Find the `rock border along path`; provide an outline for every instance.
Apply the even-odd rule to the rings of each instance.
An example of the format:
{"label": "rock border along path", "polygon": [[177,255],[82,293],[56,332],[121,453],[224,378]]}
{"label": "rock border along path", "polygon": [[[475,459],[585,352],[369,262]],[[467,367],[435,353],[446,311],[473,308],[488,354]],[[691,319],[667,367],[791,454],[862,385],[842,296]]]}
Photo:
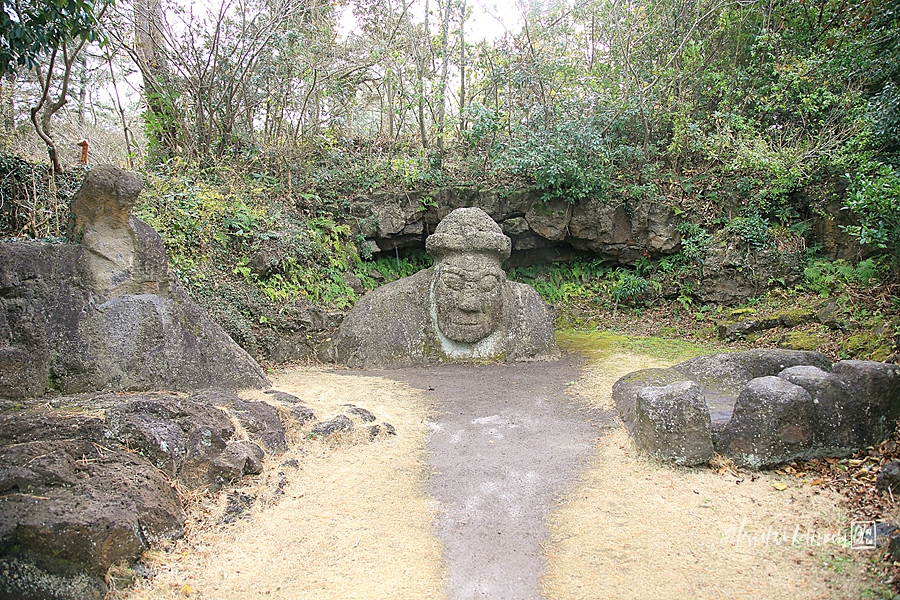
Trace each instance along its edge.
{"label": "rock border along path", "polygon": [[433,394],[436,420],[430,424],[429,462],[433,470],[429,483],[429,493],[440,502],[440,515],[434,529],[445,545],[445,559],[450,575],[448,600],[530,600],[540,598],[539,578],[544,571],[545,560],[541,546],[548,536],[545,519],[558,497],[577,474],[582,460],[592,455],[593,441],[615,422],[611,414],[588,410],[564,394],[569,383],[578,379],[583,360],[572,355],[552,362],[476,365],[457,364],[388,371],[352,372],[402,381]]}

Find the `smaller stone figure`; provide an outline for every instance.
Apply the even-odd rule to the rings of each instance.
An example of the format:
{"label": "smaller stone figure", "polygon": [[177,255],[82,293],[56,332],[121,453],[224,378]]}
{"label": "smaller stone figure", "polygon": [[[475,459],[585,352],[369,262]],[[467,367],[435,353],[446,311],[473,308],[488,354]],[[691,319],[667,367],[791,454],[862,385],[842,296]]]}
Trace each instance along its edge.
{"label": "smaller stone figure", "polygon": [[530,286],[507,280],[501,264],[510,254],[510,240],[483,210],[476,208],[460,208],[449,214],[426,241],[426,249],[436,260],[434,267],[382,287],[364,296],[346,318],[328,349],[332,359],[352,367],[371,368],[389,368],[453,360],[520,360],[549,359],[557,356],[553,327],[545,304]]}

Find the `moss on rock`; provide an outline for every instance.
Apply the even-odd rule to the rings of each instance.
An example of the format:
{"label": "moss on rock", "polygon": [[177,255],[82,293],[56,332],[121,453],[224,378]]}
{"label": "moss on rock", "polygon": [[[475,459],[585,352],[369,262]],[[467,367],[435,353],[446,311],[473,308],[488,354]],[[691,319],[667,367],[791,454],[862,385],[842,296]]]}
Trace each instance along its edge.
{"label": "moss on rock", "polygon": [[785,349],[794,350],[815,351],[820,345],[822,340],[815,334],[808,331],[788,331],[778,340],[777,347]]}

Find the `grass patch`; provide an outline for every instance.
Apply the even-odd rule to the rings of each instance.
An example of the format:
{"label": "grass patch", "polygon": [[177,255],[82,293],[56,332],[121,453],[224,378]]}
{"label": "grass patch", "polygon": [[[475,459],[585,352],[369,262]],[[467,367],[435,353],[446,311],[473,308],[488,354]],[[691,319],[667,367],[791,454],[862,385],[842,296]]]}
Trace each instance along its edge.
{"label": "grass patch", "polygon": [[621,335],[607,331],[565,329],[556,332],[557,343],[562,349],[584,354],[593,359],[604,359],[616,354],[625,353],[636,353],[667,361],[682,362],[701,355],[732,351],[736,349],[724,345],[698,342],[689,340],[660,337],[641,337]]}

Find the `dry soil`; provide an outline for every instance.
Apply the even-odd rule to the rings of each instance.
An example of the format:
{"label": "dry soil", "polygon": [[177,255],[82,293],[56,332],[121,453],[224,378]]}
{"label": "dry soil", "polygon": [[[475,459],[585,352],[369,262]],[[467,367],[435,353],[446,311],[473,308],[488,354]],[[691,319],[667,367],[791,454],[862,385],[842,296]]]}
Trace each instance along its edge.
{"label": "dry soil", "polygon": [[494,600],[634,598],[855,598],[864,593],[866,553],[848,548],[846,515],[840,497],[809,482],[776,474],[668,467],[636,453],[610,409],[610,387],[619,376],[637,369],[676,363],[639,354],[607,354],[583,359],[570,355],[559,362],[506,365],[456,365],[375,373],[293,368],[273,374],[274,387],[302,398],[323,419],[342,412],[344,404],[354,403],[397,427],[397,436],[347,436],[324,441],[305,438],[306,429],[291,432],[291,452],[268,462],[265,476],[249,481],[243,491],[259,496],[245,517],[232,524],[221,523],[227,494],[193,497],[189,537],[145,558],[154,573],[123,598],[446,599],[490,598]]}

